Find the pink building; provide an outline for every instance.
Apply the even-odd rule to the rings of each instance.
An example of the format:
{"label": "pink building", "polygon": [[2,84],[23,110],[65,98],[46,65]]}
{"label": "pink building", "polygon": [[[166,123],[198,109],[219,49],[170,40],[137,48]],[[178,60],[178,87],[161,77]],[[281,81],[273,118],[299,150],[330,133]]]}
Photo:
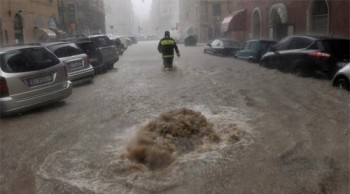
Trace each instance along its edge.
{"label": "pink building", "polygon": [[303,34],[313,34],[333,36],[346,38],[350,38],[349,15],[350,0],[263,0],[231,0],[229,3],[229,7],[231,11],[221,22],[221,32],[228,37],[242,41],[255,38],[278,40],[288,35]]}

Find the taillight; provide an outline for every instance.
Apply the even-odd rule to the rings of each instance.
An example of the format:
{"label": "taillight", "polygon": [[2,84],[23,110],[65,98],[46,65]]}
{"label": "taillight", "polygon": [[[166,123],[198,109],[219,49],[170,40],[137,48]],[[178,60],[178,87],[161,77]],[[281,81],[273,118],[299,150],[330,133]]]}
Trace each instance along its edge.
{"label": "taillight", "polygon": [[90,57],[87,57],[87,61],[90,65],[91,64],[91,60]]}
{"label": "taillight", "polygon": [[9,95],[9,93],[7,83],[5,78],[1,77],[0,78],[0,95],[1,99],[3,97],[8,97]]}
{"label": "taillight", "polygon": [[309,57],[316,60],[325,60],[329,59],[330,55],[331,56],[330,54],[318,51],[310,53],[309,52]]}
{"label": "taillight", "polygon": [[64,65],[64,69],[65,75],[66,80],[68,80],[68,73],[66,65]]}

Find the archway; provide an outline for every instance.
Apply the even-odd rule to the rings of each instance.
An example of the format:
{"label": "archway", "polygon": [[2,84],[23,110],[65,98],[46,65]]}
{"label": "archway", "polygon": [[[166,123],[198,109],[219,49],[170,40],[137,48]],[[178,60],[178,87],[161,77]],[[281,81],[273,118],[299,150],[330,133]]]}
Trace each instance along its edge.
{"label": "archway", "polygon": [[327,0],[312,0],[309,7],[308,11],[309,19],[309,25],[308,29],[310,34],[314,34],[327,35],[328,33],[329,12],[329,8],[328,5]]}
{"label": "archway", "polygon": [[288,20],[287,9],[285,5],[281,3],[277,4],[275,4],[271,6],[269,15],[270,33],[270,38],[274,40],[279,40],[287,36],[288,34],[288,26],[287,22]]}
{"label": "archway", "polygon": [[253,12],[252,21],[252,29],[251,34],[252,32],[252,38],[255,39],[260,39],[261,33],[261,13],[259,9],[260,8],[255,8]]}
{"label": "archway", "polygon": [[16,44],[22,44],[24,43],[23,26],[23,19],[21,15],[17,13],[14,18],[14,32]]}

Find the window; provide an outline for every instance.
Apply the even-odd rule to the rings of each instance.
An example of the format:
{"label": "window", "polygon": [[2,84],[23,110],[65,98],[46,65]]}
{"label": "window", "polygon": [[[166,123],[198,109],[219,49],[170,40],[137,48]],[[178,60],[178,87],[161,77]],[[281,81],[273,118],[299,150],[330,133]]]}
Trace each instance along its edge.
{"label": "window", "polygon": [[107,46],[111,45],[110,40],[109,42],[108,38],[102,37],[96,37],[98,38],[93,38],[92,41],[99,47],[103,46]]}
{"label": "window", "polygon": [[220,40],[214,40],[211,44],[211,46],[217,46],[219,41]]}
{"label": "window", "polygon": [[277,51],[283,50],[287,50],[288,46],[289,43],[291,38],[290,37],[286,37],[288,38],[285,38],[278,42],[274,47]]}
{"label": "window", "polygon": [[221,16],[221,4],[217,3],[213,5],[213,16]]}
{"label": "window", "polygon": [[252,42],[251,41],[250,49],[254,50],[258,50],[259,43],[256,41]]}
{"label": "window", "polygon": [[82,50],[78,48],[73,46],[74,45],[63,45],[65,46],[59,45],[55,45],[48,47],[56,56],[60,58],[65,57],[73,56],[76,55],[83,54],[83,52]]}
{"label": "window", "polygon": [[250,42],[246,42],[243,47],[244,50],[248,50],[250,47]]}
{"label": "window", "polygon": [[311,8],[310,13],[311,11],[310,18],[310,32],[314,34],[327,34],[328,28],[328,6],[326,1],[324,0],[313,0],[311,6],[310,5]]}
{"label": "window", "polygon": [[298,37],[294,37],[296,38],[293,38],[289,46],[289,49],[299,49],[306,48],[311,45],[313,41],[307,38]]}
{"label": "window", "polygon": [[5,72],[10,73],[25,72],[39,70],[47,68],[55,65],[59,63],[59,60],[54,55],[43,48],[26,48],[28,49],[23,49],[11,51],[3,54],[0,56],[1,60],[1,69]]}

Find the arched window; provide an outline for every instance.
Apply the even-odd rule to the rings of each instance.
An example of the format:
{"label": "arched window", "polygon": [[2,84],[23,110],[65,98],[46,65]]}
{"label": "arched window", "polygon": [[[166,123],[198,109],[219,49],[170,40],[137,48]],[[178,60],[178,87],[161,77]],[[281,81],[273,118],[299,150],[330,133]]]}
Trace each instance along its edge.
{"label": "arched window", "polygon": [[260,39],[261,23],[261,17],[260,13],[261,15],[259,8],[255,8],[253,12],[252,23],[252,38],[255,39]]}
{"label": "arched window", "polygon": [[314,34],[328,35],[328,24],[329,10],[327,2],[327,0],[312,0],[310,5],[309,8],[309,33]]}
{"label": "arched window", "polygon": [[17,13],[14,18],[14,32],[16,44],[22,44],[24,43],[23,28],[23,19],[21,15]]}

